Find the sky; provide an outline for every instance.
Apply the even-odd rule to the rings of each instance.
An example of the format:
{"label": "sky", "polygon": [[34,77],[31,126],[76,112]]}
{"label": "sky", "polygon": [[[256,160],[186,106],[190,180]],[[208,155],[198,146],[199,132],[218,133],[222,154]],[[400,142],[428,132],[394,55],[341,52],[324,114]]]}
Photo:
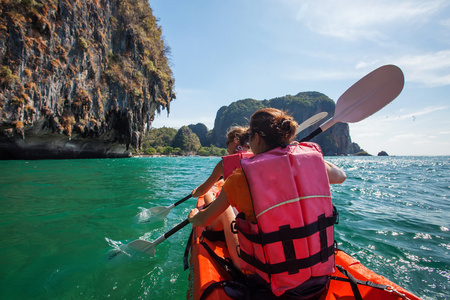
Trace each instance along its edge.
{"label": "sky", "polygon": [[176,99],[170,104],[170,115],[164,109],[151,125],[155,128],[166,127],[179,128],[184,125],[202,123],[213,130],[215,116],[220,107],[228,105],[235,101],[248,98],[259,100],[270,99],[307,91],[319,91],[335,101],[352,85],[374,69],[390,63],[401,68],[405,77],[405,85],[400,95],[391,103],[378,112],[362,121],[350,124],[350,133],[352,141],[371,154],[375,155],[382,150],[391,155],[450,155],[450,0],[428,0],[424,1],[406,0],[351,1],[347,0],[255,0],[148,0],[162,30],[164,39],[171,50],[169,58],[175,81]]}

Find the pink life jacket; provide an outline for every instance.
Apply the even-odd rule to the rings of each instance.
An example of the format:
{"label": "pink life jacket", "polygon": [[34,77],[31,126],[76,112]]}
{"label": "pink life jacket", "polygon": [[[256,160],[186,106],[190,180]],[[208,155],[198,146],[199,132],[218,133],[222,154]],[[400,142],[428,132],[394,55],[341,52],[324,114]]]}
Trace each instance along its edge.
{"label": "pink life jacket", "polygon": [[222,157],[224,170],[223,176],[224,174],[224,180],[225,180],[232,174],[234,170],[242,168],[240,162],[242,158],[247,157],[252,157],[253,153],[252,152],[248,152],[244,150],[239,150],[241,151],[238,151],[234,154]]}
{"label": "pink life jacket", "polygon": [[290,145],[285,148],[278,148],[241,161],[242,168],[247,179],[257,223],[253,224],[245,218],[242,214],[236,218],[236,227],[238,234],[242,269],[256,273],[271,285],[272,292],[277,296],[282,295],[285,291],[298,286],[312,277],[317,277],[333,274],[335,265],[334,258],[334,226],[336,219],[332,203],[328,177],[321,150],[317,144],[311,143],[302,143],[298,145]]}

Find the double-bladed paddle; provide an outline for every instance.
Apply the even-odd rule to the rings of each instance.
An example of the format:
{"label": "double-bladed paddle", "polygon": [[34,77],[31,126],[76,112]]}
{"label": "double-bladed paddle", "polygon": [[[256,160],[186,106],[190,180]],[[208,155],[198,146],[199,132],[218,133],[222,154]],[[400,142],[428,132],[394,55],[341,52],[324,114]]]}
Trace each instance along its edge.
{"label": "double-bladed paddle", "polygon": [[[357,122],[364,119],[378,111],[392,101],[399,95],[403,88],[404,82],[404,77],[401,69],[393,65],[385,65],[373,71],[361,79],[349,88],[338,100],[336,104],[334,116],[321,125],[320,127],[307,137],[300,141],[308,141],[334,124],[338,122]],[[158,238],[153,242],[138,239],[133,241],[127,245],[134,249],[151,255],[155,255],[155,247],[170,236],[184,227],[189,223],[188,218]]]}
{"label": "double-bladed paddle", "polygon": [[404,75],[400,68],[394,65],[385,65],[373,71],[365,76],[349,88],[338,100],[336,104],[334,116],[325,122],[317,129],[309,135],[301,140],[301,142],[310,140],[320,133],[326,130],[337,122],[353,123],[358,122],[370,116],[394,100],[399,95],[403,88],[404,84]]}

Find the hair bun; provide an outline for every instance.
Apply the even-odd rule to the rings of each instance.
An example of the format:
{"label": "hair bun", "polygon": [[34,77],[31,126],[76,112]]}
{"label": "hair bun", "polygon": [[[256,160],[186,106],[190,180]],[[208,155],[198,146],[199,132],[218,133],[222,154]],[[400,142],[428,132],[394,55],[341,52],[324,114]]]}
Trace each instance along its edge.
{"label": "hair bun", "polygon": [[287,120],[284,120],[281,124],[281,126],[280,126],[283,131],[290,131],[291,127],[291,120],[285,119]]}

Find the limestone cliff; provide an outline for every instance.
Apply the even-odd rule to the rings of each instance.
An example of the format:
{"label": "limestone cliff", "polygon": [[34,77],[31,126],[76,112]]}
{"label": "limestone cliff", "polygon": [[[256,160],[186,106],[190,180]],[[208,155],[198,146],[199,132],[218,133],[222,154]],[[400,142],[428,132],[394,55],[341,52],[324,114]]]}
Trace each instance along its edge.
{"label": "limestone cliff", "polygon": [[[212,133],[212,141],[214,145],[221,147],[225,147],[226,135],[227,130],[232,126],[239,125],[248,125],[248,121],[252,113],[261,108],[270,107],[288,111],[299,124],[310,117],[320,112],[328,112],[328,118],[332,117],[335,107],[335,102],[325,95],[318,92],[302,92],[294,96],[289,95],[268,100],[264,100],[260,101],[252,99],[245,99],[234,102],[228,106],[223,106],[217,113],[214,126]],[[328,156],[343,155],[356,153],[361,150],[359,146],[351,141],[348,124],[337,123],[323,133],[311,140],[320,145],[324,154]],[[303,138],[316,129],[321,123],[306,129],[298,135],[298,139]]]}
{"label": "limestone cliff", "polygon": [[128,156],[130,148],[139,148],[145,131],[154,119],[155,113],[165,109],[169,112],[170,102],[176,97],[173,91],[174,82],[167,58],[169,48],[164,44],[159,27],[147,0],[0,0],[0,158],[52,158],[119,157]]}

